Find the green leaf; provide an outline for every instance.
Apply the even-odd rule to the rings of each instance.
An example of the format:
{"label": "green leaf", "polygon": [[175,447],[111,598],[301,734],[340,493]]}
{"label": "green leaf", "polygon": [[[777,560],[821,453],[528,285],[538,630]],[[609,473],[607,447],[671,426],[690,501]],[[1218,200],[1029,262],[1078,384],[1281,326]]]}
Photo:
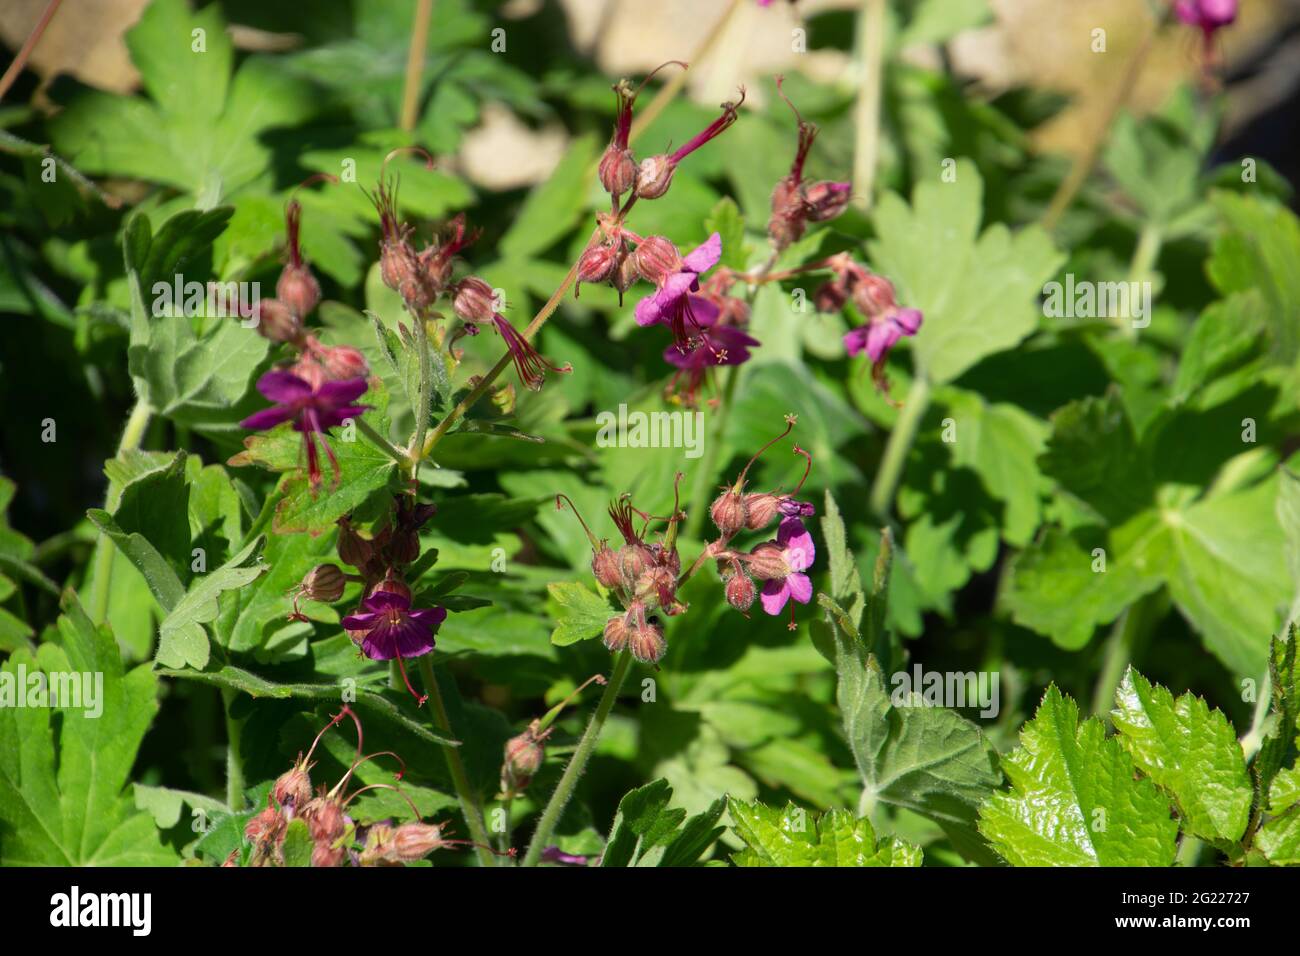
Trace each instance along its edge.
{"label": "green leaf", "polygon": [[168,220],[154,238],[147,216],[138,212],[128,224],[124,244],[124,257],[131,302],[129,365],[139,398],[160,413],[184,425],[233,427],[230,411],[246,393],[252,376],[267,354],[268,341],[236,318],[218,317],[195,320],[180,314],[158,314],[146,304],[159,296],[150,277],[157,276],[170,285],[189,257],[210,246],[212,238],[222,230],[231,213],[228,207],[203,213],[187,210]]}
{"label": "green leaf", "polygon": [[219,568],[197,577],[187,593],[175,605],[161,623],[156,660],[161,666],[173,668],[192,667],[201,671],[207,666],[210,650],[208,635],[202,625],[212,623],[219,614],[218,599],[223,592],[243,588],[267,571],[267,566],[258,560],[267,538],[258,536]]}
{"label": "green leaf", "polygon": [[707,234],[718,233],[722,242],[722,255],[720,266],[742,271],[748,266],[748,255],[746,250],[744,218],[734,200],[729,197],[724,197],[716,203],[703,225],[703,231]]}
{"label": "green leaf", "polygon": [[206,815],[215,815],[229,813],[229,809],[220,800],[197,793],[165,787],[147,785],[135,781],[133,788],[135,807],[147,811],[153,816],[156,825],[161,829],[168,829],[177,825],[180,821],[183,809],[186,805]]}
{"label": "green leaf", "polygon": [[1247,826],[1253,795],[1241,748],[1233,729],[1221,711],[1211,709],[1204,699],[1187,692],[1176,700],[1166,688],[1152,685],[1131,666],[1116,691],[1116,709],[1111,713],[1121,741],[1140,769],[1175,798],[1184,829],[1203,840],[1238,841]]}
{"label": "green leaf", "polygon": [[748,847],[732,859],[739,866],[794,867],[919,867],[922,862],[922,850],[895,837],[878,839],[868,817],[855,818],[849,811],[835,810],[816,816],[791,803],[783,810],[756,802],[748,803],[729,798],[728,809],[735,831]]}
{"label": "green leaf", "polygon": [[306,821],[300,817],[290,821],[286,830],[282,846],[283,859],[285,867],[311,867],[311,859],[315,844]]}
{"label": "green leaf", "polygon": [[[141,741],[158,710],[156,677],[147,663],[125,672],[115,642],[106,629],[96,629],[71,591],[64,593],[56,640],[41,644],[35,658],[25,649],[16,650],[0,668],[0,693],[13,692],[20,673],[45,672],[49,688],[67,687],[59,675],[81,675],[80,693],[62,699],[57,706],[0,706],[0,864],[8,866],[166,866],[178,862],[175,853],[162,845],[151,814],[137,810],[127,787]],[[27,693],[25,681],[18,693]]]}
{"label": "green leaf", "polygon": [[607,621],[620,612],[607,598],[592,592],[584,584],[577,582],[550,583],[547,587],[551,612],[557,622],[551,636],[552,645],[565,646],[600,635]]}
{"label": "green leaf", "polygon": [[89,520],[112,540],[114,544],[140,572],[152,593],[164,610],[169,610],[177,605],[185,593],[185,586],[165,559],[143,535],[137,532],[128,534],[116,524],[111,515],[101,509],[91,509],[86,513]]}
{"label": "green leaf", "polygon": [[1213,202],[1227,228],[1215,241],[1207,269],[1211,281],[1225,295],[1256,290],[1264,302],[1264,315],[1268,330],[1269,353],[1273,360],[1288,366],[1294,365],[1300,353],[1300,274],[1293,265],[1300,260],[1300,219],[1282,204],[1254,196],[1215,192]]}
{"label": "green leaf", "polygon": [[1149,779],[1135,779],[1132,759],[1116,739],[1107,739],[1102,721],[1094,717],[1079,725],[1077,705],[1050,685],[1033,719],[1020,731],[1021,746],[1001,761],[1013,789],[991,795],[980,808],[980,830],[1006,860],[1016,866],[1169,866],[1174,862],[1178,825],[1170,814],[1169,804]]}
{"label": "green leaf", "polygon": [[[883,195],[874,217],[878,238],[868,246],[874,268],[894,282],[901,305],[922,309],[925,321],[911,342],[918,367],[935,385],[952,381],[983,358],[1014,346],[1037,328],[1040,315],[1037,299],[1044,285],[1062,261],[1046,232],[1034,225],[1013,235],[1003,224],[994,224],[979,233],[983,187],[979,172],[968,160],[956,163],[956,182],[924,181],[916,187],[910,208],[897,194]],[[941,256],[946,266],[936,272],[935,256]]]}
{"label": "green leaf", "polygon": [[1154,481],[1150,465],[1139,447],[1132,426],[1117,390],[1111,389],[1103,398],[1091,397],[1068,404],[1052,416],[1052,431],[1040,461],[1043,471],[1109,523],[1118,524],[1150,504],[1154,494]]}

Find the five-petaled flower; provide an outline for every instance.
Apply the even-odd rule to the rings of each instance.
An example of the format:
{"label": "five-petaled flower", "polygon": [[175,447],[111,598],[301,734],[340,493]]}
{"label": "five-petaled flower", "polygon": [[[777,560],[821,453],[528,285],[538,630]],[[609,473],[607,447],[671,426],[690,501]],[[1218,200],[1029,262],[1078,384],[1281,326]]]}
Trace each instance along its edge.
{"label": "five-petaled flower", "polygon": [[[815,556],[815,546],[811,535],[798,517],[784,517],[778,527],[777,537],[774,544],[780,551],[788,571],[784,576],[771,578],[765,582],[760,593],[760,601],[766,614],[776,616],[782,612],[790,598],[802,604],[808,604],[812,595],[812,580],[803,572],[813,564]],[[793,607],[789,628],[794,629]]]}
{"label": "five-petaled flower", "polygon": [[293,428],[303,434],[307,457],[309,481],[313,490],[319,488],[322,476],[315,441],[319,440],[332,464],[336,484],[340,475],[338,461],[326,438],[329,429],[359,416],[371,406],[354,404],[367,389],[367,380],[363,377],[332,381],[319,380],[313,383],[289,370],[269,370],[257,382],[257,390],[276,405],[253,414],[241,422],[242,427],[254,430],[266,430],[288,421],[293,421]]}
{"label": "five-petaled flower", "polygon": [[446,609],[440,606],[412,610],[410,596],[400,591],[377,589],[362,602],[363,609],[342,619],[342,626],[358,643],[365,656],[374,660],[397,660],[408,689],[421,705],[428,696],[417,694],[406,677],[403,660],[426,654],[435,647],[435,633],[446,617]]}
{"label": "five-petaled flower", "polygon": [[722,248],[720,235],[715,232],[702,244],[682,258],[680,268],[663,276],[655,292],[643,298],[635,307],[635,317],[638,324],[643,327],[659,324],[667,325],[672,331],[675,347],[684,353],[692,350],[696,333],[716,322],[718,306],[696,294],[700,290],[699,275],[717,264],[721,257]]}

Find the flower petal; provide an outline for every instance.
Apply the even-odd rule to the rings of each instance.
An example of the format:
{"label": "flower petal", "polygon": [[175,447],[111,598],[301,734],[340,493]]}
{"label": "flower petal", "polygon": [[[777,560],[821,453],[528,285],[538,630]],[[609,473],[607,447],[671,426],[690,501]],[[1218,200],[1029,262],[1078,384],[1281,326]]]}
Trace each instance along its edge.
{"label": "flower petal", "polygon": [[784,550],[787,562],[793,571],[801,571],[811,566],[815,558],[815,546],[811,535],[798,517],[786,517],[781,520],[778,530],[777,541]]}
{"label": "flower petal", "polygon": [[310,383],[296,375],[284,370],[272,370],[263,374],[259,379],[256,386],[258,391],[269,400],[278,403],[291,403],[305,398],[311,394],[312,390]]}
{"label": "flower petal", "polygon": [[390,591],[382,590],[374,592],[365,599],[364,606],[372,612],[383,612],[389,610],[397,610],[404,611],[410,608],[410,597]]}
{"label": "flower petal", "polygon": [[785,581],[770,580],[765,582],[760,593],[760,601],[765,612],[773,616],[779,615],[785,606],[790,595],[790,590]]}
{"label": "flower petal", "polygon": [[684,267],[694,273],[702,273],[713,267],[720,260],[722,252],[722,244],[720,234],[715,231],[707,240],[683,258]]}
{"label": "flower petal", "polygon": [[269,429],[298,416],[298,411],[291,407],[283,405],[276,405],[253,414],[239,423],[242,428],[259,431]]}
{"label": "flower petal", "polygon": [[347,379],[322,383],[314,397],[314,402],[319,409],[323,410],[350,405],[366,391],[368,386],[367,378],[362,377]]}
{"label": "flower petal", "polygon": [[800,573],[794,573],[787,576],[786,583],[792,597],[799,603],[808,604],[812,596],[812,581],[807,575]]}
{"label": "flower petal", "polygon": [[354,631],[367,631],[374,627],[381,618],[380,614],[372,612],[359,612],[342,618],[341,625],[345,630]]}

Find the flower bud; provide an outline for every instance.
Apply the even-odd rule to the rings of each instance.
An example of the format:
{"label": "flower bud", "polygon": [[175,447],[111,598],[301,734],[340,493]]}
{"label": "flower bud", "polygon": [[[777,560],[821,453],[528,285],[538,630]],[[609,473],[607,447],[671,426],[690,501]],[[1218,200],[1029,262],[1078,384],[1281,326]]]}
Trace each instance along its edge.
{"label": "flower bud", "polygon": [[398,859],[405,861],[418,860],[447,844],[441,836],[441,826],[421,823],[408,823],[397,827],[393,834],[392,844],[394,852]]}
{"label": "flower bud", "polygon": [[604,190],[616,199],[623,194],[629,192],[636,186],[638,175],[638,167],[632,152],[625,148],[621,149],[612,142],[607,148],[601,159],[598,171],[599,178]]}
{"label": "flower bud", "polygon": [[611,278],[611,283],[618,292],[621,306],[623,294],[634,285],[639,277],[635,254],[625,254],[619,259],[617,268]]}
{"label": "flower bud", "polygon": [[393,843],[394,837],[394,828],[387,824],[379,823],[368,827],[366,842],[359,856],[359,861],[362,866],[397,865],[401,862],[397,860]]}
{"label": "flower bud", "polygon": [[339,530],[336,548],[340,559],[346,564],[358,568],[363,567],[370,558],[372,553],[372,545],[354,529],[349,518],[345,516],[338,519]]}
{"label": "flower bud", "polygon": [[761,530],[769,526],[781,513],[782,496],[770,493],[752,493],[744,496],[744,502],[746,509],[745,527],[749,530]]}
{"label": "flower bud", "polygon": [[370,369],[364,356],[358,349],[348,346],[322,347],[321,358],[327,380],[336,381],[368,377]]}
{"label": "flower bud", "polygon": [[318,390],[327,380],[325,369],[322,365],[310,356],[304,356],[292,365],[290,370],[293,374],[307,382],[314,390]]}
{"label": "flower bud", "polygon": [[728,536],[733,535],[746,526],[746,498],[734,487],[723,492],[711,505],[710,515],[715,525],[721,533]]}
{"label": "flower bud", "polygon": [[640,163],[636,178],[635,191],[638,198],[649,200],[660,198],[668,191],[676,165],[668,155],[661,154],[647,158]]}
{"label": "flower bud", "polygon": [[305,264],[299,265],[290,264],[285,266],[277,282],[276,297],[300,317],[306,316],[314,309],[321,299],[321,289],[319,283],[310,270]]}
{"label": "flower bud", "polygon": [[637,272],[645,279],[659,286],[671,275],[682,270],[683,260],[675,245],[665,237],[652,235],[645,238],[637,247],[632,255]]}
{"label": "flower bud", "polygon": [[418,267],[414,252],[404,240],[387,240],[381,241],[380,267],[382,280],[391,290],[400,292],[403,284]]}
{"label": "flower bud", "polygon": [[638,613],[635,625],[631,630],[628,639],[628,648],[634,658],[644,663],[657,663],[663,656],[666,651],[666,644],[661,627],[646,620],[643,613]]}
{"label": "flower bud", "polygon": [[622,582],[621,567],[617,553],[603,543],[594,551],[591,565],[593,574],[597,582],[607,589],[614,589],[620,587]]}
{"label": "flower bud", "polygon": [[257,321],[256,327],[259,334],[274,342],[295,342],[302,338],[303,325],[299,316],[287,305],[278,299],[260,299],[254,308]]}
{"label": "flower bud", "polygon": [[639,541],[631,541],[619,549],[618,556],[621,574],[621,587],[630,592],[635,592],[637,583],[653,562],[653,554],[648,547]]}
{"label": "flower bud", "polygon": [[545,756],[544,744],[531,726],[522,733],[508,740],[504,749],[504,759],[501,776],[503,792],[516,792],[525,788],[541,767]]}
{"label": "flower bud", "polygon": [[395,576],[390,576],[385,578],[378,583],[370,590],[370,594],[381,593],[393,593],[405,598],[409,601],[411,597],[411,593],[410,589],[405,582]]}
{"label": "flower bud", "polygon": [[744,559],[747,569],[752,577],[759,580],[782,580],[789,575],[790,570],[782,549],[773,542],[765,542],[756,546]]}
{"label": "flower bud", "polygon": [[305,767],[297,765],[277,778],[272,791],[275,800],[280,806],[294,808],[305,806],[311,799],[312,790],[310,778]]}
{"label": "flower bud", "polygon": [[610,279],[619,266],[617,247],[601,243],[594,243],[586,248],[579,259],[577,277],[579,282],[599,283]]}
{"label": "flower bud", "polygon": [[726,600],[730,605],[743,613],[747,612],[754,602],[756,594],[756,588],[752,579],[742,571],[731,576],[724,587]]}
{"label": "flower bud", "polygon": [[603,631],[603,642],[607,649],[616,653],[625,647],[629,636],[629,628],[624,615],[616,615],[608,619]]}
{"label": "flower bud", "polygon": [[299,593],[307,599],[326,603],[333,603],[341,597],[346,585],[346,578],[342,570],[332,564],[321,564],[311,569],[304,577],[299,586]]}
{"label": "flower bud", "polygon": [[346,823],[341,805],[338,801],[325,796],[319,796],[304,804],[301,815],[308,823],[313,839],[318,843],[333,843],[343,834]]}
{"label": "flower bud", "polygon": [[329,844],[324,842],[318,842],[314,847],[311,858],[311,866],[315,868],[328,868],[341,866],[346,858],[346,849],[342,847],[334,848]]}
{"label": "flower bud", "polygon": [[853,291],[854,302],[862,313],[869,317],[874,317],[896,305],[895,292],[891,282],[883,277],[868,272],[855,283]]}
{"label": "flower bud", "polygon": [[820,313],[833,314],[841,311],[848,300],[848,292],[842,283],[837,280],[831,280],[821,285],[814,291],[813,300],[815,309]]}
{"label": "flower bud", "polygon": [[274,842],[282,838],[287,823],[283,815],[274,806],[269,806],[247,821],[244,832],[246,838],[255,843],[264,842]]}
{"label": "flower bud", "polygon": [[822,222],[839,216],[847,206],[852,188],[848,182],[819,181],[804,187],[804,197],[806,216],[811,222]]}
{"label": "flower bud", "polygon": [[491,323],[497,310],[495,290],[484,280],[474,276],[469,276],[457,283],[453,300],[453,310],[457,316],[467,323],[477,324],[482,323]]}

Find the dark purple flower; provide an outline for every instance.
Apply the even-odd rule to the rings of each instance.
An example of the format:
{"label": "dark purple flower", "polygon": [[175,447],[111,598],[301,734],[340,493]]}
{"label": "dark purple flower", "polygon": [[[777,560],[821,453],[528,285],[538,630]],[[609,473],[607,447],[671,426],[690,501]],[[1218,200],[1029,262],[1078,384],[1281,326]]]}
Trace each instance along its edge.
{"label": "dark purple flower", "polygon": [[703,243],[683,258],[681,268],[667,275],[655,291],[638,302],[634,313],[637,323],[644,327],[659,324],[668,325],[672,332],[676,346],[683,352],[690,351],[689,341],[692,336],[687,327],[696,330],[715,324],[718,313],[717,305],[705,298],[695,294],[700,288],[699,275],[716,265],[722,256],[721,236],[715,232]]}
{"label": "dark purple flower", "polygon": [[[796,517],[785,517],[780,523],[775,543],[781,552],[789,571],[784,577],[770,579],[765,582],[760,594],[760,600],[765,612],[772,616],[780,615],[790,598],[806,605],[812,599],[812,580],[803,572],[812,565],[815,558],[815,546],[811,536],[800,519]],[[792,608],[790,628],[795,628]]]}
{"label": "dark purple flower", "polygon": [[339,476],[338,462],[326,439],[328,429],[360,416],[371,406],[354,404],[367,389],[367,380],[363,377],[334,381],[320,381],[315,384],[287,370],[270,370],[257,381],[257,390],[276,405],[253,414],[240,423],[242,427],[254,430],[266,430],[291,420],[294,430],[303,433],[307,455],[309,479],[313,489],[321,484],[321,474],[315,442],[319,438],[333,467],[336,482]]}
{"label": "dark purple flower", "polygon": [[[760,342],[739,328],[730,325],[710,324],[699,328],[691,343],[692,349],[684,353],[678,345],[668,345],[663,354],[665,361],[679,369],[669,384],[669,390],[675,392],[680,381],[684,376],[686,383],[682,399],[689,407],[696,405],[699,390],[711,367],[742,364],[751,357],[750,348],[758,346]],[[714,308],[715,321],[717,312]]]}
{"label": "dark purple flower", "polygon": [[[372,660],[397,660],[405,680],[404,659],[418,657],[434,649],[437,630],[446,617],[446,610],[442,606],[412,610],[410,596],[391,590],[375,590],[361,603],[364,609],[344,618],[340,624],[358,642],[363,653]],[[422,705],[428,697],[416,693],[407,679],[407,687]]]}

